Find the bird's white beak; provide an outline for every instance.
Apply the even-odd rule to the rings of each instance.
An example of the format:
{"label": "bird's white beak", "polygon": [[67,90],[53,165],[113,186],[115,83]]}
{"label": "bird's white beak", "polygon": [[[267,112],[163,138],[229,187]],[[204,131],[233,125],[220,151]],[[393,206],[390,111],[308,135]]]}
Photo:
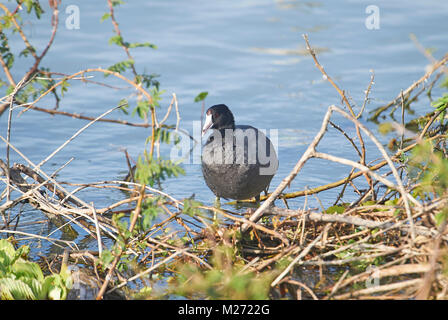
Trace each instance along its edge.
{"label": "bird's white beak", "polygon": [[211,114],[207,114],[206,117],[204,125],[202,129],[202,137],[206,132],[213,124],[212,118],[212,114],[210,113]]}

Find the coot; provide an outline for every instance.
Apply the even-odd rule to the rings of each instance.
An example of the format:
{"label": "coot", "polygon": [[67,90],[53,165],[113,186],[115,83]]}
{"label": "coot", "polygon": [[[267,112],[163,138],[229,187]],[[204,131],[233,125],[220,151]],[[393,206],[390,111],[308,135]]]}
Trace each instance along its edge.
{"label": "coot", "polygon": [[207,111],[205,121],[202,131],[203,136],[208,129],[213,129],[203,148],[202,155],[202,171],[206,184],[218,198],[234,199],[239,200],[255,197],[259,200],[260,192],[266,191],[278,167],[278,159],[273,144],[262,131],[248,125],[235,125],[233,114],[225,104],[211,106]]}

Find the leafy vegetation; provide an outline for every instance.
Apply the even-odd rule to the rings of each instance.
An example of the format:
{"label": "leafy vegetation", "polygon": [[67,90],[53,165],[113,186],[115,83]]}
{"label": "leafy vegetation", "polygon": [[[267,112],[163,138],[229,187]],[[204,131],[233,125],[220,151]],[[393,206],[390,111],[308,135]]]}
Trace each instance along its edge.
{"label": "leafy vegetation", "polygon": [[56,300],[66,299],[68,290],[72,288],[72,280],[70,272],[67,268],[67,266],[63,266],[60,273],[45,276],[37,263],[26,260],[30,249],[28,246],[22,246],[16,250],[12,244],[5,239],[0,239],[0,299],[7,300],[41,300],[45,299]]}
{"label": "leafy vegetation", "polygon": [[[159,146],[174,146],[180,142],[180,126],[164,124],[177,102],[174,94],[171,104],[165,109],[159,74],[143,71],[133,55],[136,50],[156,50],[157,46],[146,39],[130,42],[120,30],[114,12],[124,1],[106,0],[110,10],[100,18],[100,23],[111,23],[114,32],[107,43],[125,54],[108,67],[87,69],[71,75],[62,74],[40,64],[52,42],[45,48],[35,48],[22,33],[30,14],[39,19],[45,15],[38,1],[16,0],[27,10],[10,11],[1,3],[0,53],[5,77],[0,78],[0,87],[6,96],[0,114],[11,106],[55,114],[66,95],[74,86],[72,81],[79,75],[84,83],[90,83],[83,75],[100,72],[102,82],[116,77],[131,86],[133,93],[120,96],[118,105],[123,113],[143,122],[131,125],[145,128],[150,132],[140,153],[134,163],[127,157],[132,179],[119,185],[95,183],[68,192],[56,184],[56,173],[43,179],[40,172],[19,171],[17,167],[10,168],[0,159],[1,171],[13,181],[10,186],[23,192],[36,188],[27,199],[15,198],[4,205],[25,202],[52,217],[57,216],[67,225],[75,225],[98,243],[98,252],[73,252],[88,261],[103,285],[97,298],[102,297],[106,288],[125,290],[128,297],[143,299],[175,297],[206,299],[266,299],[282,297],[305,298],[350,298],[366,294],[361,282],[370,276],[368,267],[385,268],[388,281],[399,280],[419,266],[429,267],[416,272],[438,272],[432,290],[426,297],[446,296],[446,276],[447,272],[446,235],[442,234],[447,222],[448,159],[446,146],[448,94],[444,94],[426,105],[428,114],[398,125],[396,120],[380,123],[380,133],[397,135],[397,127],[415,133],[417,137],[394,136],[388,146],[397,153],[391,157],[404,184],[404,192],[393,183],[383,184],[362,172],[353,171],[343,182],[321,187],[319,192],[344,185],[336,203],[319,213],[312,209],[289,209],[287,193],[280,195],[286,208],[268,208],[261,221],[252,225],[250,234],[243,234],[242,227],[252,210],[235,212],[206,205],[196,200],[194,194],[178,200],[162,191],[165,180],[186,174],[181,163],[165,158]],[[29,247],[14,248],[15,239],[9,241],[2,239],[0,243],[0,298],[5,299],[65,299],[73,281],[64,264],[59,274],[44,275],[38,264],[28,260]],[[107,188],[124,191],[127,197],[103,208],[82,203],[72,196],[84,188]],[[376,117],[389,108],[405,111],[414,116],[411,105],[418,95],[413,97],[409,94],[381,108]],[[30,58],[31,64],[21,84],[15,82],[11,74],[17,77],[17,57]],[[324,271],[334,268],[347,268],[334,283],[328,283]],[[26,45],[18,52],[12,51],[9,45],[12,36],[20,36]],[[38,108],[35,104],[48,94],[53,98],[54,108]],[[360,198],[349,204],[342,194],[351,187]],[[193,100],[204,108],[208,92],[202,91]],[[356,143],[361,143],[362,136],[358,134],[358,140],[351,140],[361,158],[358,163],[368,166]],[[355,177],[365,176],[369,187],[355,185]],[[50,1],[53,22],[58,15],[57,1]],[[433,256],[435,239],[441,239],[440,256]],[[35,181],[28,184],[14,178],[22,174]],[[319,280],[306,285],[299,281],[317,276]],[[417,234],[413,238],[410,221],[417,225]],[[4,222],[12,221],[5,211],[0,211]],[[343,90],[339,90],[349,109],[350,105]],[[448,89],[448,78],[444,79],[440,87]],[[114,119],[107,119],[121,125],[130,123]],[[382,167],[369,166],[370,174]],[[66,112],[64,115],[76,118],[82,116]],[[297,197],[314,194],[306,190]],[[381,176],[389,180],[391,172]],[[417,295],[409,290],[411,299]],[[163,286],[163,294],[157,291]]]}
{"label": "leafy vegetation", "polygon": [[245,270],[245,263],[241,258],[237,249],[231,247],[219,246],[214,249],[210,260],[212,264],[212,269],[208,270],[204,270],[193,264],[181,264],[177,270],[178,276],[170,281],[172,292],[181,296],[191,298],[205,298],[215,300],[222,299],[227,300],[231,299],[240,300],[265,300],[269,298],[270,283],[272,282],[274,274],[271,272],[257,273]]}

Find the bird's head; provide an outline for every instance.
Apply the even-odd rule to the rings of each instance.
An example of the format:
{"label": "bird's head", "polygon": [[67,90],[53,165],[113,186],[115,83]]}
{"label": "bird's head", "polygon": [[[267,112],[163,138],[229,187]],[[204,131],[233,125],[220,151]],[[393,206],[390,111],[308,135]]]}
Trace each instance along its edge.
{"label": "bird's head", "polygon": [[209,108],[206,113],[206,117],[204,125],[202,129],[202,136],[210,129],[218,129],[216,130],[225,129],[234,129],[235,127],[233,114],[227,106],[223,104],[218,104],[220,105],[215,105]]}

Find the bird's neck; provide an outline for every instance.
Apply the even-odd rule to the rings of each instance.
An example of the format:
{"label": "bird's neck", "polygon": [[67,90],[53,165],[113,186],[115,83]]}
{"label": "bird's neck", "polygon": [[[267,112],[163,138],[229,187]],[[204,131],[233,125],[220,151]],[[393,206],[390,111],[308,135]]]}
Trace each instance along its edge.
{"label": "bird's neck", "polygon": [[218,129],[217,129],[220,133],[222,137],[225,137],[226,131],[229,132],[229,130],[233,130],[232,131],[230,131],[233,135],[233,131],[234,129],[235,131],[235,126],[234,124],[222,126]]}

